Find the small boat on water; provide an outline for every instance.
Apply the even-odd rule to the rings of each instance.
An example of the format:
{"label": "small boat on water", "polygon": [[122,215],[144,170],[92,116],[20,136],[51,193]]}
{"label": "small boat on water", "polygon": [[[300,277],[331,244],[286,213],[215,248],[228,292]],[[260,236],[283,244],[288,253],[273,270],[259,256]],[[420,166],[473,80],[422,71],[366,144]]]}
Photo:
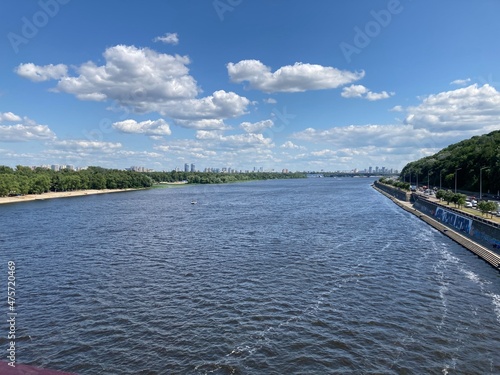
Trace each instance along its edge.
{"label": "small boat on water", "polygon": [[197,204],[197,201],[193,200],[192,199],[191,204],[195,205],[193,204]]}

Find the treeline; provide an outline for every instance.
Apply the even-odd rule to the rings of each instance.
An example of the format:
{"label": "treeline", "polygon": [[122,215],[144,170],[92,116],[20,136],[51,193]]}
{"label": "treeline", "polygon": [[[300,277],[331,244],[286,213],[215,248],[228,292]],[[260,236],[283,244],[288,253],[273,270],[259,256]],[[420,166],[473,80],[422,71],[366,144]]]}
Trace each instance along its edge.
{"label": "treeline", "polygon": [[187,181],[188,183],[201,184],[215,184],[255,180],[282,179],[307,178],[306,173],[285,173],[263,172],[237,173],[223,173],[201,172],[181,172],[174,171],[170,172],[147,172],[145,174],[152,178],[156,183],[165,182],[174,182]]}
{"label": "treeline", "polygon": [[280,179],[289,178],[300,178],[307,176],[301,173],[246,173],[234,174],[190,172],[150,172],[146,173],[103,168],[99,167],[89,167],[85,170],[75,171],[67,169],[56,171],[40,167],[33,169],[23,166],[18,166],[14,169],[6,166],[0,166],[0,196],[35,194],[41,194],[47,192],[69,191],[95,189],[99,190],[106,189],[146,188],[162,182],[176,182],[185,181],[189,183],[212,184],[251,180]]}
{"label": "treeline", "polygon": [[383,177],[382,177],[378,180],[382,183],[389,185],[405,190],[409,191],[410,189],[410,183],[402,182],[403,181],[398,181],[391,179]]}
{"label": "treeline", "polygon": [[86,170],[76,171],[66,169],[59,171],[54,171],[44,168],[37,168],[33,170],[30,167],[18,166],[14,169],[6,166],[0,166],[0,196],[32,194],[40,194],[51,191],[52,192],[95,189],[99,190],[106,189],[118,189],[151,187],[155,182],[152,178],[144,174],[137,172],[108,169],[97,167],[90,167]]}
{"label": "treeline", "polygon": [[497,194],[500,189],[500,131],[494,131],[490,133],[479,136],[450,145],[432,156],[426,157],[410,163],[403,168],[399,177],[401,181],[409,181],[414,185],[418,179],[420,185],[427,185],[428,179],[431,186],[439,186],[450,189],[455,186],[455,175],[456,173],[457,188],[470,191],[480,191],[480,179],[482,175],[482,188],[483,192],[489,191],[493,194]]}
{"label": "treeline", "polygon": [[[452,202],[458,207],[463,207],[467,199],[466,195],[459,193],[455,193],[450,190],[445,190],[447,191],[441,189],[436,192],[436,198],[446,201],[448,205]],[[491,201],[486,201],[484,200],[477,203],[477,209],[483,214],[490,213],[491,217],[493,217],[493,213],[497,212],[499,208],[497,202]]]}

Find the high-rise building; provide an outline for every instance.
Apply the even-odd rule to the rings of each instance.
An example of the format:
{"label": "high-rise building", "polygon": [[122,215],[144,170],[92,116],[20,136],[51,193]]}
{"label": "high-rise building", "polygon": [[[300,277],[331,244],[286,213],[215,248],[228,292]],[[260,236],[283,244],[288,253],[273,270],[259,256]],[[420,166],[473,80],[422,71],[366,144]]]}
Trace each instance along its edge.
{"label": "high-rise building", "polygon": [[195,172],[195,164],[192,163],[191,166],[190,172],[191,170],[191,172]]}
{"label": "high-rise building", "polygon": [[189,164],[187,163],[185,163],[184,167],[184,171],[187,172],[189,172]]}

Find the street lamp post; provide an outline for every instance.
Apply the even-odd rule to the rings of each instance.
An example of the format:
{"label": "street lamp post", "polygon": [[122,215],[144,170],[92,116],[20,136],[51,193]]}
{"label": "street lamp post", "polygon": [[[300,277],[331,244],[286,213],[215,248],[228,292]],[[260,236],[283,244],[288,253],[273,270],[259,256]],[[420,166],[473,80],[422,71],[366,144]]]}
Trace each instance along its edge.
{"label": "street lamp post", "polygon": [[457,168],[455,171],[455,195],[457,192],[457,172],[463,168]]}
{"label": "street lamp post", "polygon": [[486,169],[490,169],[487,167],[484,167],[480,168],[480,193],[479,198],[481,201],[482,197],[482,170]]}

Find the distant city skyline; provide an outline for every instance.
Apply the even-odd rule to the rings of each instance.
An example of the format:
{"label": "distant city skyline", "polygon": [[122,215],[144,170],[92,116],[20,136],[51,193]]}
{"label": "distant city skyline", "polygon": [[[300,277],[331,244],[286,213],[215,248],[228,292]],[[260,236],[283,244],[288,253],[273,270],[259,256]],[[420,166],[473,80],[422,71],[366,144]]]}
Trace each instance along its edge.
{"label": "distant city skyline", "polygon": [[451,144],[500,128],[500,50],[495,37],[500,33],[500,2],[462,2],[421,0],[319,1],[312,3],[301,0],[204,1],[192,2],[150,0],[145,7],[143,2],[110,0],[98,4],[92,1],[42,0],[38,1],[4,2],[2,15],[0,46],[3,52],[0,61],[0,166],[55,164],[125,169],[134,164],[157,170],[171,170],[193,164],[199,169],[229,167],[247,171],[260,166],[265,170],[352,170],[370,165],[400,170],[409,162],[428,156]]}
{"label": "distant city skyline", "polygon": [[[292,170],[287,168],[277,169],[264,169],[264,167],[253,167],[253,169],[241,169],[229,167],[205,167],[202,169],[196,169],[195,163],[185,163],[183,171],[179,166],[172,169],[161,170],[157,170],[143,166],[132,166],[120,169],[141,172],[145,172],[164,171],[168,172],[173,171],[181,172],[182,171],[186,172],[225,173],[275,172],[288,173],[298,172],[315,173],[351,173],[388,174],[399,174],[399,170],[391,168],[381,167],[370,167],[362,169],[355,168],[350,170],[336,170],[332,169],[328,170]],[[91,166],[58,165],[60,164],[45,164],[41,165],[23,166],[34,169],[39,167],[49,169],[56,171],[67,169],[75,171],[84,170]],[[121,168],[110,168],[113,169],[119,169]]]}

